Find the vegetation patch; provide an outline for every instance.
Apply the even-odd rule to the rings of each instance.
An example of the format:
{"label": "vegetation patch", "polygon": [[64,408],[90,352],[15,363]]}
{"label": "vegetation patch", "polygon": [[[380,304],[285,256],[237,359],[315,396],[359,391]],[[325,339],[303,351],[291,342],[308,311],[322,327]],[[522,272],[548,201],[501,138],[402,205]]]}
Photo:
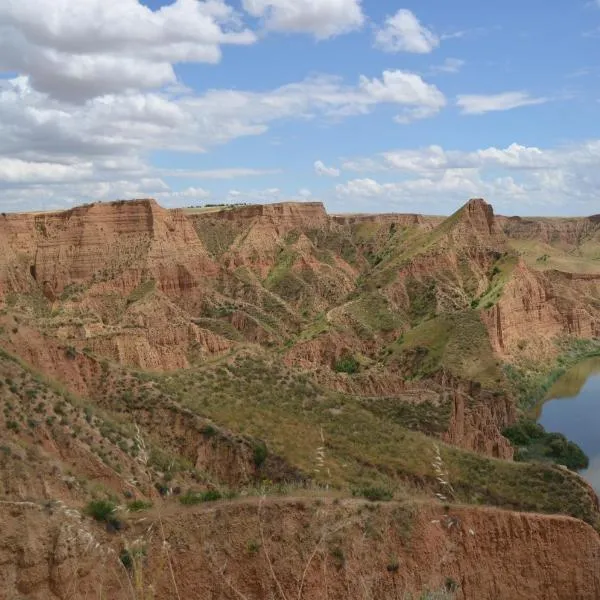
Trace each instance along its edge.
{"label": "vegetation patch", "polygon": [[180,496],[180,503],[184,505],[195,505],[208,502],[212,502],[217,501],[223,498],[223,494],[217,490],[209,490],[202,492],[196,492],[189,490],[184,495]]}
{"label": "vegetation patch", "polygon": [[117,517],[117,506],[113,501],[109,500],[100,499],[90,501],[86,506],[84,510],[85,514],[86,514],[99,522],[103,522],[114,527],[115,529],[119,529],[121,525],[121,521]]}
{"label": "vegetation patch", "polygon": [[567,338],[556,341],[561,352],[553,365],[541,364],[505,364],[503,369],[510,386],[517,397],[519,407],[524,411],[530,411],[545,398],[555,383],[571,368],[585,360],[591,358],[600,357],[600,340],[592,339],[583,339]]}
{"label": "vegetation patch", "polygon": [[154,279],[150,279],[139,284],[130,294],[127,299],[127,304],[129,305],[139,301],[143,299],[147,296],[155,291],[156,287],[156,282]]}
{"label": "vegetation patch", "polygon": [[574,471],[582,470],[589,466],[589,459],[580,447],[560,433],[548,433],[541,425],[529,420],[523,420],[518,423],[504,430],[503,434],[516,448],[515,460],[526,461],[551,462],[565,466]]}
{"label": "vegetation patch", "polygon": [[496,388],[503,381],[502,374],[490,344],[486,328],[475,310],[465,312],[444,314],[429,320],[406,332],[391,348],[392,352],[387,361],[405,372],[407,376],[418,377],[430,376],[442,367],[447,369],[458,377],[482,383],[485,387]]}
{"label": "vegetation patch", "polygon": [[359,371],[360,365],[358,361],[352,355],[348,355],[341,358],[334,363],[334,370],[339,373],[354,374]]}
{"label": "vegetation patch", "polygon": [[[395,420],[366,408],[362,399],[320,388],[305,374],[286,369],[281,364],[255,356],[245,356],[231,363],[226,376],[220,374],[215,365],[170,375],[164,380],[165,390],[177,397],[188,408],[231,430],[267,442],[270,453],[281,458],[304,473],[311,473],[315,483],[347,491],[375,487],[391,490],[416,485],[421,492],[432,493],[440,490],[434,465],[437,444],[458,502],[504,507],[509,509],[556,514],[568,514],[595,524],[597,512],[586,485],[575,474],[548,464],[500,461],[445,444],[401,425]],[[321,468],[316,456],[319,448],[324,449]]]}
{"label": "vegetation patch", "polygon": [[208,251],[214,256],[218,258],[222,256],[232,245],[240,233],[240,228],[239,223],[229,221],[225,219],[213,218],[206,216],[197,216],[192,218],[194,228],[199,238]]}
{"label": "vegetation patch", "polygon": [[452,411],[452,403],[448,401],[435,403],[428,401],[416,403],[412,401],[407,401],[402,398],[390,397],[392,398],[368,398],[361,401],[364,407],[382,418],[389,419],[403,427],[431,435],[440,435],[448,430]]}
{"label": "vegetation patch", "polygon": [[355,301],[349,304],[346,310],[371,336],[378,333],[388,333],[402,328],[403,324],[403,320],[400,315],[390,310],[387,300],[380,294],[376,292],[372,292],[364,295]]}
{"label": "vegetation patch", "polygon": [[386,488],[377,486],[368,486],[353,491],[353,495],[363,497],[372,502],[391,501],[394,495],[392,491]]}
{"label": "vegetation patch", "polygon": [[406,287],[410,302],[409,313],[413,326],[426,319],[431,318],[435,315],[437,310],[436,283],[435,279],[427,279],[423,281],[418,280],[410,276],[406,282]]}

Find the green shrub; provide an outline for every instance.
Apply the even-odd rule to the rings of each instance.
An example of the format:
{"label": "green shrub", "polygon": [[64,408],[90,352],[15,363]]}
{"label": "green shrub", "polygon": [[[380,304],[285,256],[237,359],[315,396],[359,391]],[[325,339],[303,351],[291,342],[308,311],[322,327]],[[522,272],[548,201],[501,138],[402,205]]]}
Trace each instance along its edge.
{"label": "green shrub", "polygon": [[266,460],[268,455],[268,451],[266,445],[262,442],[257,442],[253,448],[253,460],[256,467],[259,468],[264,464]]}
{"label": "green shrub", "polygon": [[207,438],[211,438],[217,434],[217,429],[213,426],[209,424],[207,424],[202,427],[201,432],[202,435]]}
{"label": "green shrub", "polygon": [[152,508],[153,504],[152,502],[141,500],[134,500],[128,504],[128,510],[131,512],[137,512],[145,510]]}
{"label": "green shrub", "polygon": [[382,487],[374,486],[369,486],[367,487],[353,491],[353,495],[363,497],[370,501],[374,502],[381,501],[389,501],[393,499],[393,493],[388,489]]}
{"label": "green shrub", "polygon": [[184,505],[194,505],[203,503],[216,501],[222,499],[223,495],[217,490],[208,490],[204,492],[194,492],[190,490],[180,497],[180,502]]}
{"label": "green shrub", "polygon": [[84,512],[96,520],[96,521],[110,523],[116,520],[115,518],[116,510],[116,504],[109,500],[92,500],[86,506]]}
{"label": "green shrub", "polygon": [[123,549],[119,556],[121,562],[126,569],[130,571],[134,569],[137,563],[139,564],[146,556],[146,547],[137,547],[131,549],[127,548]]}
{"label": "green shrub", "polygon": [[587,468],[589,464],[589,459],[580,447],[560,433],[548,433],[541,425],[530,420],[523,420],[504,430],[503,434],[516,448],[515,460],[531,462],[539,461],[544,462],[551,462],[565,466],[575,471]]}
{"label": "green shrub", "polygon": [[341,373],[353,374],[358,372],[360,366],[358,362],[353,356],[347,356],[343,357],[334,364],[334,371]]}

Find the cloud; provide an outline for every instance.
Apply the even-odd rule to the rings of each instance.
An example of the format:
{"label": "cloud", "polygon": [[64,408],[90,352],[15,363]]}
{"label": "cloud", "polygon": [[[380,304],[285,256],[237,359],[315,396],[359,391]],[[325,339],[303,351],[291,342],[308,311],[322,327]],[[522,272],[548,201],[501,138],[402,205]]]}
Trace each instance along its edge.
{"label": "cloud", "polygon": [[336,168],[331,167],[327,167],[322,161],[316,161],[314,164],[314,169],[316,174],[320,176],[338,177],[340,174],[340,170]]}
{"label": "cloud", "polygon": [[[435,114],[445,105],[446,99],[436,86],[426,82],[418,75],[402,71],[385,71],[380,78],[361,76],[355,85],[346,84],[341,78],[322,75],[261,92],[224,89],[215,89],[199,94],[180,88],[175,91],[126,92],[91,98],[80,104],[74,104],[51,96],[34,88],[28,75],[0,80],[0,159],[4,160],[0,175],[0,185],[24,186],[46,181],[70,180],[84,182],[122,182],[128,179],[133,182],[142,178],[159,180],[163,177],[194,177],[200,179],[222,179],[272,174],[272,170],[243,168],[203,170],[175,170],[153,169],[148,162],[148,153],[156,150],[201,153],[215,146],[242,137],[263,135],[274,122],[294,119],[338,121],[356,115],[368,114],[384,103],[397,108],[399,119],[409,120]],[[10,197],[4,190],[3,198]]]}
{"label": "cloud", "polygon": [[447,74],[455,74],[459,72],[466,63],[467,62],[461,59],[451,58],[446,58],[442,64],[431,67],[429,71],[432,74],[438,74],[442,73]]}
{"label": "cloud", "polygon": [[352,180],[336,186],[336,192],[338,196],[345,197],[361,196],[374,198],[381,197],[392,199],[401,197],[405,202],[407,197],[412,198],[411,202],[421,202],[423,196],[428,196],[432,194],[442,194],[450,192],[456,192],[462,197],[468,198],[480,191],[476,174],[470,171],[456,170],[448,170],[439,177],[433,178],[420,178],[390,183],[380,183],[370,178]]}
{"label": "cloud", "polygon": [[157,178],[142,178],[136,181],[115,179],[109,180],[82,182],[45,182],[33,183],[23,186],[7,186],[0,181],[0,193],[2,207],[12,210],[37,209],[49,210],[63,208],[69,205],[95,201],[122,199],[130,199],[144,197],[158,197],[161,193],[170,191],[166,183]]}
{"label": "cloud", "polygon": [[206,179],[210,180],[231,179],[249,177],[255,177],[282,173],[280,169],[264,169],[242,168],[221,168],[223,169],[204,170],[167,169],[160,171],[161,176],[166,177],[172,177],[194,179]]}
{"label": "cloud", "polygon": [[318,39],[325,39],[361,28],[365,19],[361,6],[361,0],[242,0],[242,6],[250,15],[264,19],[266,28],[275,31],[311,34]]}
{"label": "cloud", "polygon": [[444,207],[448,201],[458,203],[472,196],[484,196],[507,212],[552,213],[558,212],[583,214],[597,212],[597,190],[600,185],[600,174],[596,168],[600,158],[600,140],[590,140],[584,143],[553,148],[528,147],[514,143],[504,148],[489,147],[471,151],[447,150],[437,145],[421,149],[384,152],[378,156],[347,160],[342,163],[342,169],[364,173],[378,172],[378,179],[367,177],[357,178],[336,186],[336,196],[349,202],[387,202],[403,204],[428,203],[439,212],[445,212]]}
{"label": "cloud", "polygon": [[446,104],[446,100],[443,94],[435,85],[426,83],[419,75],[404,71],[396,70],[394,71],[384,71],[382,79],[369,80],[362,75],[360,82],[360,89],[364,91],[371,102],[383,102],[406,105],[402,112],[395,117],[396,122],[404,124],[413,120],[426,118],[436,115]]}
{"label": "cloud", "polygon": [[32,87],[58,99],[79,102],[98,96],[129,90],[152,89],[178,81],[172,65],[183,62],[218,63],[221,57],[221,46],[225,44],[252,44],[257,40],[254,33],[241,27],[238,16],[223,0],[179,0],[153,11],[136,0],[37,0],[4,0],[0,5],[0,70],[28,74]]}
{"label": "cloud", "polygon": [[424,174],[451,169],[478,169],[487,168],[494,169],[503,168],[515,170],[553,170],[564,166],[590,168],[600,161],[600,140],[591,140],[580,144],[547,149],[514,143],[504,148],[490,147],[472,151],[446,150],[440,146],[434,145],[425,148],[384,152],[375,158],[360,158],[343,162],[342,167],[346,170],[361,172],[386,171],[398,171],[409,174]]}
{"label": "cloud", "polygon": [[183,203],[188,205],[202,202],[211,197],[210,191],[197,187],[189,187],[179,191],[170,191],[155,193],[154,196],[160,203],[166,206],[181,206]]}
{"label": "cloud", "polygon": [[269,188],[265,189],[251,190],[242,191],[233,189],[228,192],[226,199],[227,203],[272,203],[281,201],[282,195],[282,191],[278,188]]}
{"label": "cloud", "polygon": [[504,111],[525,106],[536,105],[546,103],[550,99],[542,97],[532,97],[529,93],[521,91],[514,91],[491,95],[458,95],[456,104],[461,108],[462,114],[473,115],[478,115],[495,111]]}
{"label": "cloud", "polygon": [[379,28],[376,32],[375,39],[375,47],[390,53],[404,52],[425,54],[431,52],[440,45],[440,38],[422,25],[414,14],[409,9],[401,9],[393,16],[387,18],[383,27]]}
{"label": "cloud", "polygon": [[[324,76],[316,77],[263,92],[232,90],[210,90],[200,95],[188,94],[171,96],[167,93],[130,93],[92,98],[82,105],[70,105],[52,99],[32,87],[28,78],[23,76],[0,82],[0,156],[32,161],[59,163],[120,158],[128,165],[135,163],[135,169],[142,168],[140,157],[150,150],[169,150],[201,152],[212,146],[225,143],[236,138],[264,134],[272,122],[287,119],[339,119],[353,115],[368,113],[380,104],[389,104],[411,110],[424,109],[433,114],[445,104],[445,97],[434,85],[428,84],[417,75],[400,71],[385,71],[381,79],[362,76],[356,86],[344,85],[340,78]],[[113,168],[118,168],[119,161],[113,161]]]}
{"label": "cloud", "polygon": [[91,162],[87,162],[73,165],[67,164],[58,164],[47,162],[32,162],[19,159],[5,158],[0,158],[0,182],[11,183],[25,183],[30,182],[45,183],[58,182],[79,181],[90,178],[93,172],[93,166]]}

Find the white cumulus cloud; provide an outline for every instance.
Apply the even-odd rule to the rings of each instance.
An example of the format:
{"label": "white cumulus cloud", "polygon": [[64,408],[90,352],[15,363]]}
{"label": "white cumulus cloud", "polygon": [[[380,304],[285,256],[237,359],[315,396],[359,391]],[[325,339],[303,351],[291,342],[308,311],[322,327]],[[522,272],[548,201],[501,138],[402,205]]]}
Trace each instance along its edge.
{"label": "white cumulus cloud", "polygon": [[[371,112],[384,103],[393,106],[407,119],[436,114],[445,104],[445,98],[437,87],[424,81],[420,76],[402,71],[385,71],[380,78],[361,77],[354,85],[345,83],[341,78],[322,75],[261,92],[225,89],[214,89],[200,94],[184,89],[145,92],[133,91],[98,96],[76,104],[53,97],[35,88],[27,74],[0,81],[0,159],[4,160],[0,173],[1,199],[7,202],[17,196],[6,191],[9,183],[14,186],[33,185],[37,182],[65,180],[88,182],[138,181],[142,178],[162,181],[162,177],[187,177],[201,179],[221,179],[272,174],[278,169],[227,168],[208,170],[173,170],[153,169],[147,162],[148,151],[159,150],[203,153],[212,147],[237,138],[264,134],[274,122],[292,119],[337,120]],[[164,182],[155,191],[169,191]]]}
{"label": "white cumulus cloud", "polygon": [[377,156],[351,159],[342,162],[343,171],[353,171],[364,174],[378,173],[377,178],[361,177],[336,186],[336,195],[348,202],[396,202],[401,205],[419,202],[430,203],[440,213],[447,202],[458,203],[473,195],[485,197],[506,212],[517,213],[522,212],[547,214],[560,213],[597,214],[597,190],[600,186],[600,174],[597,167],[600,161],[600,140],[591,140],[582,143],[552,148],[542,148],[514,143],[504,148],[490,147],[468,151],[448,150],[436,145],[420,149],[409,149],[385,152]]}
{"label": "white cumulus cloud", "polygon": [[324,39],[359,29],[363,24],[365,19],[361,6],[361,0],[242,0],[242,7],[252,16],[264,18],[267,29],[278,31],[312,34],[318,39]]}
{"label": "white cumulus cloud", "polygon": [[340,174],[340,170],[336,168],[332,167],[328,167],[321,161],[316,161],[314,164],[314,169],[316,174],[320,176],[338,177]]}
{"label": "white cumulus cloud", "polygon": [[403,52],[426,54],[431,52],[440,45],[440,38],[421,24],[416,16],[409,9],[401,9],[394,15],[387,18],[383,26],[376,31],[375,40],[375,46],[383,51],[392,53]]}
{"label": "white cumulus cloud", "polygon": [[257,40],[255,34],[240,26],[236,13],[222,0],[179,0],[153,11],[136,0],[4,0],[0,4],[0,70],[29,74],[32,87],[60,99],[78,102],[100,95],[130,89],[149,89],[176,82],[173,64],[183,62],[220,62],[222,44],[250,44]]}

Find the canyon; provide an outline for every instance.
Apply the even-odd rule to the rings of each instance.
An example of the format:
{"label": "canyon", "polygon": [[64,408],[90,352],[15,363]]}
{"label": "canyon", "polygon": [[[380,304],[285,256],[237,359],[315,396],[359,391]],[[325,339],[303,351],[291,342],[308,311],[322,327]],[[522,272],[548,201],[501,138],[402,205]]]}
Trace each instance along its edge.
{"label": "canyon", "polygon": [[[317,202],[165,210],[152,198],[87,205],[52,213],[1,214],[0,219],[0,524],[7,533],[0,543],[0,573],[7,583],[0,599],[97,597],[116,598],[419,598],[442,589],[451,598],[599,598],[600,585],[595,566],[600,550],[600,507],[595,493],[581,477],[557,464],[514,461],[515,450],[502,433],[543,396],[549,381],[569,365],[600,352],[600,218],[529,218],[497,216],[488,202],[474,198],[449,217],[410,214],[331,215]],[[86,517],[91,502],[110,501],[115,518]],[[190,507],[210,491],[214,502]]]}

